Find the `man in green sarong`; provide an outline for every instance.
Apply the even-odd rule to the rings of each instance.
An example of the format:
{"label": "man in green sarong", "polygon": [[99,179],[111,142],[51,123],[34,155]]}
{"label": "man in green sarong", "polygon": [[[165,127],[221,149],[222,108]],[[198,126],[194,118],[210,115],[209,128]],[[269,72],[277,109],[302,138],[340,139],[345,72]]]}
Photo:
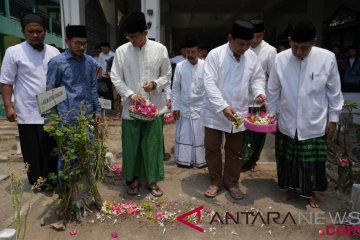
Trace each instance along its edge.
{"label": "man in green sarong", "polygon": [[316,191],[325,191],[327,187],[326,167],[327,151],[327,139],[332,140],[343,104],[343,97],[341,91],[340,79],[335,56],[332,52],[314,46],[316,39],[316,31],[312,23],[306,22],[300,22],[295,25],[289,39],[291,48],[280,53],[276,56],[274,65],[271,71],[268,83],[268,92],[269,108],[271,113],[279,112],[278,129],[276,136],[276,153],[278,184],[281,190],[285,190],[278,198],[282,202],[298,196],[297,188],[300,188],[300,196],[306,198],[311,208],[319,208],[319,200],[315,194]]}
{"label": "man in green sarong", "polygon": [[158,187],[157,182],[164,179],[162,118],[158,118],[154,121],[144,122],[132,119],[129,115],[129,107],[132,101],[138,102],[149,101],[157,105],[159,110],[165,107],[165,101],[162,91],[171,78],[171,67],[166,47],[159,43],[148,39],[147,36],[148,32],[144,14],[141,12],[133,13],[126,17],[125,22],[125,35],[129,42],[120,46],[116,51],[111,72],[111,79],[116,89],[124,100],[122,114],[123,176],[129,185],[127,192],[130,196],[139,194],[140,181],[143,180],[153,196],[158,197],[163,195],[162,190]]}

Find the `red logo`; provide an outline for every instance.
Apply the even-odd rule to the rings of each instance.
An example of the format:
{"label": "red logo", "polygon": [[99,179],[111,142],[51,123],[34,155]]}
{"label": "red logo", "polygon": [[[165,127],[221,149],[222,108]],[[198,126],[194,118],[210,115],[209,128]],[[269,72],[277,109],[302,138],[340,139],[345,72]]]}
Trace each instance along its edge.
{"label": "red logo", "polygon": [[203,233],[204,231],[204,229],[186,220],[186,216],[187,217],[195,213],[197,213],[197,223],[199,223],[201,219],[201,211],[204,207],[203,205],[181,215],[176,218],[176,220],[183,224],[184,224],[189,227],[193,229]]}

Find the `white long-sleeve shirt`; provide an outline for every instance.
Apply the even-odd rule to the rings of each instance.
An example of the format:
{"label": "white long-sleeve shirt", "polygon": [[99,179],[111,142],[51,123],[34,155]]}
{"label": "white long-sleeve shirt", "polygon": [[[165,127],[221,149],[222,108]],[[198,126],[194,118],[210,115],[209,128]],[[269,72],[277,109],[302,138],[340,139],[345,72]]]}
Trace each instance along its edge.
{"label": "white long-sleeve shirt", "polygon": [[174,111],[178,110],[183,117],[194,119],[199,118],[204,97],[205,91],[203,81],[203,76],[204,60],[198,59],[197,64],[193,65],[187,60],[178,63],[174,74],[172,92],[172,110]]}
{"label": "white long-sleeve shirt", "polygon": [[267,80],[269,75],[273,64],[274,64],[276,55],[277,53],[276,48],[275,48],[266,42],[267,41],[262,40],[262,41],[257,47],[253,48],[252,47],[250,48],[257,56],[261,63],[262,68],[266,78]]}
{"label": "white long-sleeve shirt", "polygon": [[[122,114],[123,119],[132,120],[128,112],[131,101],[129,96],[134,93],[142,95],[144,98],[157,105],[159,110],[164,109],[165,103],[162,90],[165,84],[169,83],[171,76],[171,67],[166,47],[157,42],[147,39],[145,44],[141,49],[133,47],[130,42],[122,45],[116,50],[111,72],[111,80],[119,94],[125,99]],[[153,81],[157,83],[157,88],[149,93],[145,92],[142,86],[147,81]]]}
{"label": "white long-sleeve shirt", "polygon": [[48,63],[50,59],[61,53],[56,48],[46,44],[44,46],[44,50],[40,51],[40,52],[34,49],[25,41],[9,48],[6,51],[1,68],[0,83],[11,85],[15,85],[13,92],[15,109],[17,116],[17,123],[22,124],[43,124],[44,120],[40,114],[38,104],[36,100],[36,95],[46,91],[46,76],[48,68]]}
{"label": "white long-sleeve shirt", "polygon": [[270,113],[279,112],[278,126],[280,131],[287,136],[294,138],[297,130],[298,140],[305,140],[322,136],[324,135],[327,122],[338,122],[343,104],[340,81],[335,55],[330,51],[313,46],[308,56],[302,60],[300,60],[293,56],[291,49],[285,50],[277,55],[274,66],[270,74],[268,82],[268,98]]}
{"label": "white long-sleeve shirt", "polygon": [[261,67],[260,62],[255,54],[251,50],[247,50],[240,58],[239,63],[234,57],[228,43],[211,50],[205,61],[204,72],[204,83],[206,94],[204,101],[202,112],[202,116],[205,127],[211,128],[226,132],[237,132],[245,130],[243,124],[237,129],[232,125],[234,124],[224,116],[223,111],[226,107],[230,106],[239,114],[241,118],[244,118],[248,112],[249,86],[254,96],[265,95],[265,77]]}
{"label": "white long-sleeve shirt", "polygon": [[[275,59],[277,52],[275,48],[266,42],[267,41],[262,40],[262,41],[258,46],[254,48],[250,47],[250,48],[257,56],[261,64],[263,71],[265,75],[266,82],[266,84],[270,73],[270,71],[275,61]],[[254,98],[250,93],[249,100],[249,106],[260,106],[256,104],[255,105],[253,98]]]}
{"label": "white long-sleeve shirt", "polygon": [[109,51],[106,55],[104,52],[101,52],[98,57],[98,61],[102,69],[102,77],[109,77],[107,71],[106,72],[107,64],[107,60],[113,56],[114,56],[114,52],[110,50]]}

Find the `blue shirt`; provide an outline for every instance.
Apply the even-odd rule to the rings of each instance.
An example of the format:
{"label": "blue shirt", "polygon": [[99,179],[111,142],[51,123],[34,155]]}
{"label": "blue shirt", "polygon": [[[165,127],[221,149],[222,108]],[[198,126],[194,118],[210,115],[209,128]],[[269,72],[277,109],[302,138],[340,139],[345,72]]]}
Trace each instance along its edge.
{"label": "blue shirt", "polygon": [[67,94],[67,99],[57,105],[57,113],[67,122],[73,122],[79,114],[80,110],[83,105],[87,105],[87,116],[91,114],[98,113],[101,111],[97,90],[96,67],[91,57],[85,54],[82,59],[78,60],[74,58],[70,52],[67,49],[66,51],[50,60],[48,64],[47,81],[47,88],[50,89],[64,86]]}

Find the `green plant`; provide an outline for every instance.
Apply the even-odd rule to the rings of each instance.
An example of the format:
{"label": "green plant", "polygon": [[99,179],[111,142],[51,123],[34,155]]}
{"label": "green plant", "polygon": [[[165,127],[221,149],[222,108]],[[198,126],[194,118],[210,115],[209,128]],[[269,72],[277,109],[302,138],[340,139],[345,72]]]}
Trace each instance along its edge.
{"label": "green plant", "polygon": [[353,110],[357,108],[357,104],[358,103],[346,100],[344,103],[343,109],[345,112],[342,116],[338,124],[338,130],[337,134],[336,141],[339,145],[339,136],[342,129],[343,141],[343,152],[339,155],[338,160],[339,158],[338,167],[338,186],[344,190],[353,183],[352,162],[348,152],[347,135],[349,130],[353,125]]}
{"label": "green plant", "polygon": [[95,126],[95,140],[96,150],[95,148],[96,154],[96,158],[95,175],[95,179],[99,181],[100,179],[100,181],[104,179],[104,172],[107,167],[105,159],[106,151],[107,153],[108,149],[105,144],[106,139],[108,134],[106,122],[102,119],[102,121]]}
{"label": "green plant", "polygon": [[[84,189],[84,187],[89,187],[92,194],[95,199],[100,199],[100,195],[98,191],[94,177],[95,171],[97,151],[97,146],[94,135],[94,125],[93,116],[86,116],[86,109],[82,109],[74,122],[68,123],[62,120],[60,116],[52,112],[47,118],[47,122],[44,127],[45,131],[54,138],[57,144],[55,151],[59,158],[61,163],[61,170],[59,170],[58,175],[52,175],[50,178],[58,184],[55,190],[59,197],[59,202],[60,216],[66,219],[72,219],[76,218],[76,214],[79,210],[77,206],[72,203],[73,196]],[[89,186],[83,186],[82,179],[86,179]]]}
{"label": "green plant", "polygon": [[25,239],[26,232],[27,228],[27,218],[31,208],[32,204],[32,199],[34,194],[34,190],[38,189],[43,186],[45,182],[44,178],[40,177],[35,184],[31,186],[30,197],[28,203],[27,209],[26,209],[24,214],[24,218],[21,217],[21,211],[24,189],[24,183],[21,181],[20,174],[29,171],[29,164],[25,162],[25,168],[20,171],[16,171],[11,167],[11,163],[8,161],[8,171],[10,182],[10,193],[13,206],[13,220],[12,225],[16,231],[16,239]]}

